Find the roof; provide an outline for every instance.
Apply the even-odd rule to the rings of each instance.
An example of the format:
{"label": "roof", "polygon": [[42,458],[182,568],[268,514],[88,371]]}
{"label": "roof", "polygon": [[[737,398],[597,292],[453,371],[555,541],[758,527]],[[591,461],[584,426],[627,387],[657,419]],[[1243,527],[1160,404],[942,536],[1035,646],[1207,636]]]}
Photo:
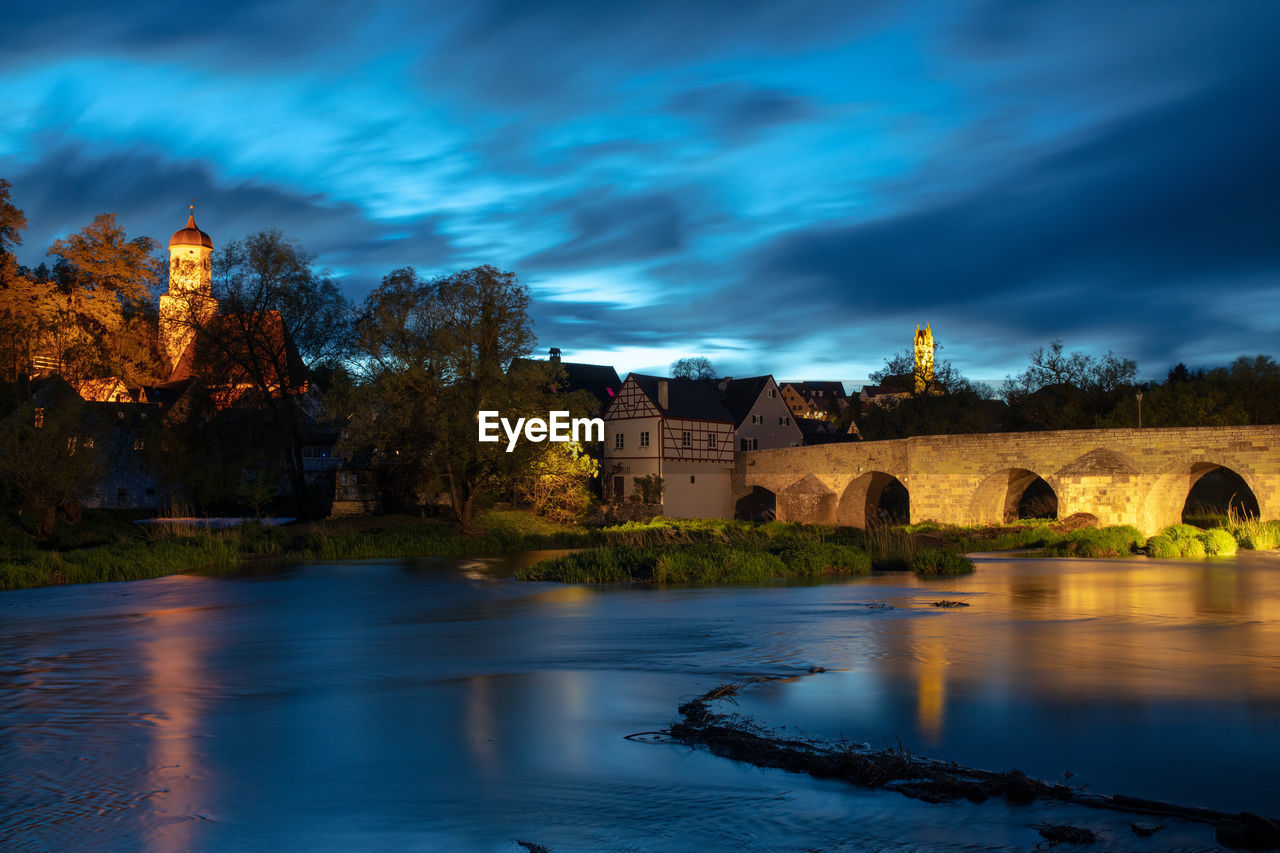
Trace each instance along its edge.
{"label": "roof", "polygon": [[588,392],[600,402],[602,411],[614,398],[623,383],[613,366],[605,365],[556,361],[547,361],[525,358],[518,358],[513,361],[513,366],[518,363],[558,366],[564,369],[564,381],[553,385],[550,390],[554,393],[572,393],[579,390]]}
{"label": "roof", "polygon": [[212,249],[213,245],[209,235],[198,228],[194,219],[194,207],[192,206],[188,221],[184,227],[174,233],[169,242],[170,248],[181,245],[201,246]]}
{"label": "roof", "polygon": [[[631,373],[628,378],[634,378],[639,386],[665,417],[737,423],[734,416],[721,402],[716,380],[675,379]],[[668,404],[665,408],[659,404],[658,386],[660,381],[668,382]]]}
{"label": "roof", "polygon": [[732,415],[736,425],[741,425],[750,413],[771,378],[768,374],[764,376],[736,379],[722,380],[721,403]]}
{"label": "roof", "polygon": [[[222,341],[222,346],[211,342],[200,334],[186,349],[173,370],[166,385],[170,385],[194,378],[198,371],[201,357],[218,366],[224,374],[220,379],[234,384],[252,381],[253,377],[246,374],[246,362],[251,360],[251,350],[246,349],[246,339],[251,339],[251,347],[264,355],[256,366],[256,371],[271,389],[300,387],[306,372],[304,365],[280,312],[274,309],[261,312],[244,312],[219,314],[209,320],[209,331]],[[279,375],[283,367],[285,376]]]}
{"label": "roof", "polygon": [[580,390],[586,391],[596,397],[604,408],[614,398],[622,383],[616,371],[612,366],[583,363],[559,362],[560,366],[564,369],[566,379],[564,384],[555,390],[568,393]]}
{"label": "roof", "polygon": [[779,384],[783,386],[789,385],[798,393],[804,396],[815,395],[818,391],[822,391],[824,397],[841,398],[847,397],[843,383],[838,381],[789,381]]}

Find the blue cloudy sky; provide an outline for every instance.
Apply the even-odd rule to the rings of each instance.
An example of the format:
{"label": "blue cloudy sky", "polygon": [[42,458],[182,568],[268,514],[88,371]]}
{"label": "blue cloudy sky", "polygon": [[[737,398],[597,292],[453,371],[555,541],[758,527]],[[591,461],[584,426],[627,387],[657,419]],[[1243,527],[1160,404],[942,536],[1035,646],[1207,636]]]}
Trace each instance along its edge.
{"label": "blue cloudy sky", "polygon": [[1072,348],[1136,357],[1143,375],[1161,375],[1175,361],[1214,365],[1244,353],[1280,353],[1280,2],[1175,2],[974,0],[750,3],[745,0],[386,3],[381,1],[190,4],[17,1],[0,29],[0,170],[31,223],[19,259],[34,266],[53,239],[113,210],[129,233],[166,240],[196,198],[199,224],[218,241],[277,226],[319,257],[356,301],[398,265],[438,274],[485,262],[516,271],[533,290],[539,345],[627,370],[659,370],[679,355],[708,355],[725,374],[772,372],[784,378],[863,378],[908,343],[916,323],[930,322],[947,355],[970,377],[999,378],[1025,364],[1027,350],[1060,337]]}

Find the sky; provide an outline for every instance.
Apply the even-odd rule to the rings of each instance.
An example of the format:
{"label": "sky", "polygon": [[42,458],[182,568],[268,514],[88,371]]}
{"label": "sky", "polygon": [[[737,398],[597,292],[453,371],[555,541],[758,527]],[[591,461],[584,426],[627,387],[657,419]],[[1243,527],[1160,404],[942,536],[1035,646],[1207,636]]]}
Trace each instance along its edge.
{"label": "sky", "polygon": [[357,304],[390,271],[407,265],[434,276],[485,263],[513,271],[531,288],[538,348],[561,347],[567,359],[656,373],[681,356],[708,356],[724,376],[772,373],[780,379],[862,379],[910,345],[916,324],[930,323],[945,357],[970,378],[999,379],[1026,367],[1028,351],[1060,338],[1068,348],[1135,358],[1141,376],[1160,377],[1174,363],[1215,367],[1243,354],[1280,354],[1280,2],[1269,1],[975,0],[751,3],[747,0],[472,2],[301,2],[194,4],[17,0],[0,29],[0,169],[30,223],[18,259],[36,266],[52,241],[111,211],[129,234],[167,241],[195,200],[198,224],[218,243],[275,227],[313,253]]}

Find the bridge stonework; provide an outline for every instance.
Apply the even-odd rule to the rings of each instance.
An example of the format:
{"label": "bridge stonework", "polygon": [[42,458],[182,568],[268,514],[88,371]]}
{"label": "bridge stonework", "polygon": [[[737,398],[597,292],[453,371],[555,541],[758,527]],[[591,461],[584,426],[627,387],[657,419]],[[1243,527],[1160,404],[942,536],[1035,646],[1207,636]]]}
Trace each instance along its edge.
{"label": "bridge stonework", "polygon": [[1280,426],[1149,429],[1118,429],[938,436],[757,451],[737,454],[733,482],[733,499],[740,512],[766,490],[774,496],[777,519],[862,526],[874,520],[880,494],[896,478],[909,492],[911,522],[927,520],[957,524],[1000,523],[1014,519],[1022,494],[1038,475],[1057,493],[1059,518],[1076,513],[1094,514],[1101,525],[1130,524],[1149,535],[1179,521],[1189,490],[1202,475],[1222,466],[1239,474],[1252,490],[1264,519],[1280,518]]}

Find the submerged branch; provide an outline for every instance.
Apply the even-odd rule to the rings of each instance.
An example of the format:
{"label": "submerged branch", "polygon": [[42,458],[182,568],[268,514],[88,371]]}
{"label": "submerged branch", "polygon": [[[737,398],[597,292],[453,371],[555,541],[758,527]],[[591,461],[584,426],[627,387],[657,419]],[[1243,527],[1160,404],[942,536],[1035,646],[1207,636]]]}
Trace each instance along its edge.
{"label": "submerged branch", "polygon": [[676,742],[759,767],[772,768],[824,778],[840,779],[859,787],[890,790],[931,803],[946,803],[965,798],[978,804],[996,796],[1019,805],[1045,800],[1124,812],[1179,818],[1214,825],[1218,842],[1228,847],[1256,850],[1280,850],[1280,821],[1246,813],[1235,814],[1121,795],[1107,796],[1031,778],[1019,770],[999,772],[963,767],[953,763],[915,756],[903,748],[879,750],[853,744],[783,738],[742,717],[714,713],[708,703],[736,696],[743,685],[731,682],[719,686],[677,708],[683,719],[662,733]]}

